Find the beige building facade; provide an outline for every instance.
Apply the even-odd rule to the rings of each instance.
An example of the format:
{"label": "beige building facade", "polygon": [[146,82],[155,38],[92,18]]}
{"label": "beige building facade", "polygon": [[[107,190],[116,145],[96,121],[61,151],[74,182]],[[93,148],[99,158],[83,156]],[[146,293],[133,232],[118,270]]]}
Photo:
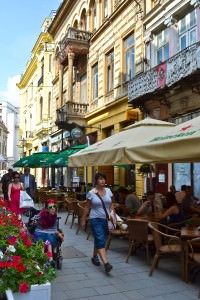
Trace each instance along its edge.
{"label": "beige building facade", "polygon": [[[143,20],[144,32],[144,43],[143,72],[135,76],[129,83],[128,102],[135,108],[139,107],[144,114],[149,115],[154,118],[173,122],[179,124],[200,115],[200,84],[199,86],[200,72],[200,12],[199,1],[194,0],[179,1],[181,0],[168,1],[152,1],[146,0]],[[200,173],[200,163],[187,163],[182,164],[164,165],[157,165],[155,175],[155,187],[159,187],[161,192],[166,191],[171,183],[175,184],[176,188],[180,190],[182,184],[192,185],[195,196],[200,197],[200,190],[198,180]],[[159,182],[158,179],[160,174],[165,178],[164,182]]]}
{"label": "beige building facade", "polygon": [[[17,87],[20,89],[20,122],[19,145],[21,156],[28,156],[36,152],[41,152],[49,150],[49,145],[52,123],[53,106],[52,103],[53,93],[52,80],[54,49],[54,44],[50,34],[46,31],[53,17],[51,16],[46,18],[42,26],[42,31],[37,40],[32,50],[30,61],[27,64],[26,69]],[[36,176],[38,186],[48,185],[48,174],[46,174],[47,170],[37,169],[32,169],[30,172]]]}
{"label": "beige building facade", "polygon": [[[142,117],[138,109],[133,109],[128,104],[128,81],[142,71],[143,43],[143,32],[142,17],[143,9],[139,2],[126,0],[122,1],[118,0],[108,1],[91,0],[73,1],[64,0],[60,6],[48,30],[55,43],[55,65],[53,83],[53,109],[57,112],[57,116],[52,115],[54,137],[62,130],[68,131],[71,135],[66,139],[71,143],[82,143],[98,141],[120,131],[124,127],[134,122]],[[89,181],[92,182],[92,176],[97,170],[105,172],[108,176],[108,184],[115,184],[119,185],[135,184],[135,178],[129,176],[135,172],[134,166],[129,166],[127,170],[118,166],[103,167],[96,166],[89,169]],[[72,135],[74,128],[79,128],[74,139]],[[79,174],[84,175],[84,170],[78,170]]]}

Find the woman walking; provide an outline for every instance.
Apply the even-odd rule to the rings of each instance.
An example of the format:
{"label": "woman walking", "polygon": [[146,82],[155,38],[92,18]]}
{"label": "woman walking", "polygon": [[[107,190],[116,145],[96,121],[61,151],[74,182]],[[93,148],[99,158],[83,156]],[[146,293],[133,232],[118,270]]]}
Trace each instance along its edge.
{"label": "woman walking", "polygon": [[14,171],[16,172],[13,172],[13,182],[10,183],[8,187],[8,195],[9,207],[14,213],[18,214],[22,214],[26,211],[24,210],[26,209],[18,207],[20,206],[20,191],[25,189],[23,183],[19,182],[19,180],[20,176],[18,172]]}
{"label": "woman walking", "polygon": [[95,188],[88,192],[87,197],[87,202],[83,216],[81,222],[82,228],[84,228],[86,223],[86,219],[89,213],[89,220],[91,228],[94,238],[94,248],[93,252],[92,263],[97,266],[100,266],[100,261],[98,255],[99,255],[104,265],[105,272],[111,272],[112,266],[107,260],[105,247],[107,238],[108,231],[108,227],[107,214],[109,215],[112,208],[112,197],[113,195],[110,189],[105,187],[106,178],[105,174],[101,173],[96,173],[95,178]]}

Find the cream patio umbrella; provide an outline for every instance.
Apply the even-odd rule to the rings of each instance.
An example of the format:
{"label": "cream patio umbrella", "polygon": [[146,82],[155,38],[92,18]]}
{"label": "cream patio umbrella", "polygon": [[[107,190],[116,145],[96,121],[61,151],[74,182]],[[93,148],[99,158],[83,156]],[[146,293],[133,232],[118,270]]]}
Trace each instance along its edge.
{"label": "cream patio umbrella", "polygon": [[153,138],[149,137],[146,142],[140,145],[132,146],[127,147],[125,151],[128,160],[135,160],[142,162],[160,162],[164,163],[175,162],[200,162],[200,116],[195,118],[171,128],[168,128],[168,132],[160,130],[159,134]]}
{"label": "cream patio umbrella", "polygon": [[[149,118],[147,118],[130,126],[133,127],[113,135],[90,146],[84,149],[73,155],[69,156],[69,166],[77,167],[84,166],[112,165],[123,164],[132,164],[135,162],[140,162],[139,160],[133,159],[133,155],[130,157],[126,155],[126,148],[131,146],[135,147],[145,143],[146,141],[162,132],[166,134],[171,126],[175,126],[174,124],[170,123]],[[147,157],[148,159],[148,152]]]}

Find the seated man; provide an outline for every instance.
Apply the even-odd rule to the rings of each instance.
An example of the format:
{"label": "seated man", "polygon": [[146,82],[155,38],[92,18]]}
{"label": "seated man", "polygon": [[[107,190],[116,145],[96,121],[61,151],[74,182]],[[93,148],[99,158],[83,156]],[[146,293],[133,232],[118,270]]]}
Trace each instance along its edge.
{"label": "seated man", "polygon": [[182,204],[181,204],[185,217],[187,217],[191,215],[197,213],[195,214],[200,214],[200,209],[196,204],[196,199],[193,197],[192,192],[191,186],[186,186],[185,191],[185,196],[182,201]]}
{"label": "seated man", "polygon": [[137,215],[141,215],[145,216],[145,215],[147,216],[156,211],[161,211],[162,209],[163,208],[161,199],[159,198],[156,199],[155,197],[155,193],[153,191],[149,191],[147,194],[147,199],[138,210],[137,213]]}
{"label": "seated man", "polygon": [[139,198],[133,193],[129,193],[129,191],[124,187],[120,187],[118,190],[118,192],[120,200],[121,205],[120,206],[122,210],[122,211],[121,215],[126,216],[136,213],[139,208],[141,204]]}

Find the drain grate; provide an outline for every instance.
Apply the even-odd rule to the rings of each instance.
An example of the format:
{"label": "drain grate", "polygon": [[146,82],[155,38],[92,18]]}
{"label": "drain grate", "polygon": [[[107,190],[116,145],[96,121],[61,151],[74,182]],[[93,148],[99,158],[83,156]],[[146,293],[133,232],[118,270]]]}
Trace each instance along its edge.
{"label": "drain grate", "polygon": [[63,247],[62,250],[62,254],[64,259],[79,258],[86,257],[86,255],[80,251],[73,247]]}

